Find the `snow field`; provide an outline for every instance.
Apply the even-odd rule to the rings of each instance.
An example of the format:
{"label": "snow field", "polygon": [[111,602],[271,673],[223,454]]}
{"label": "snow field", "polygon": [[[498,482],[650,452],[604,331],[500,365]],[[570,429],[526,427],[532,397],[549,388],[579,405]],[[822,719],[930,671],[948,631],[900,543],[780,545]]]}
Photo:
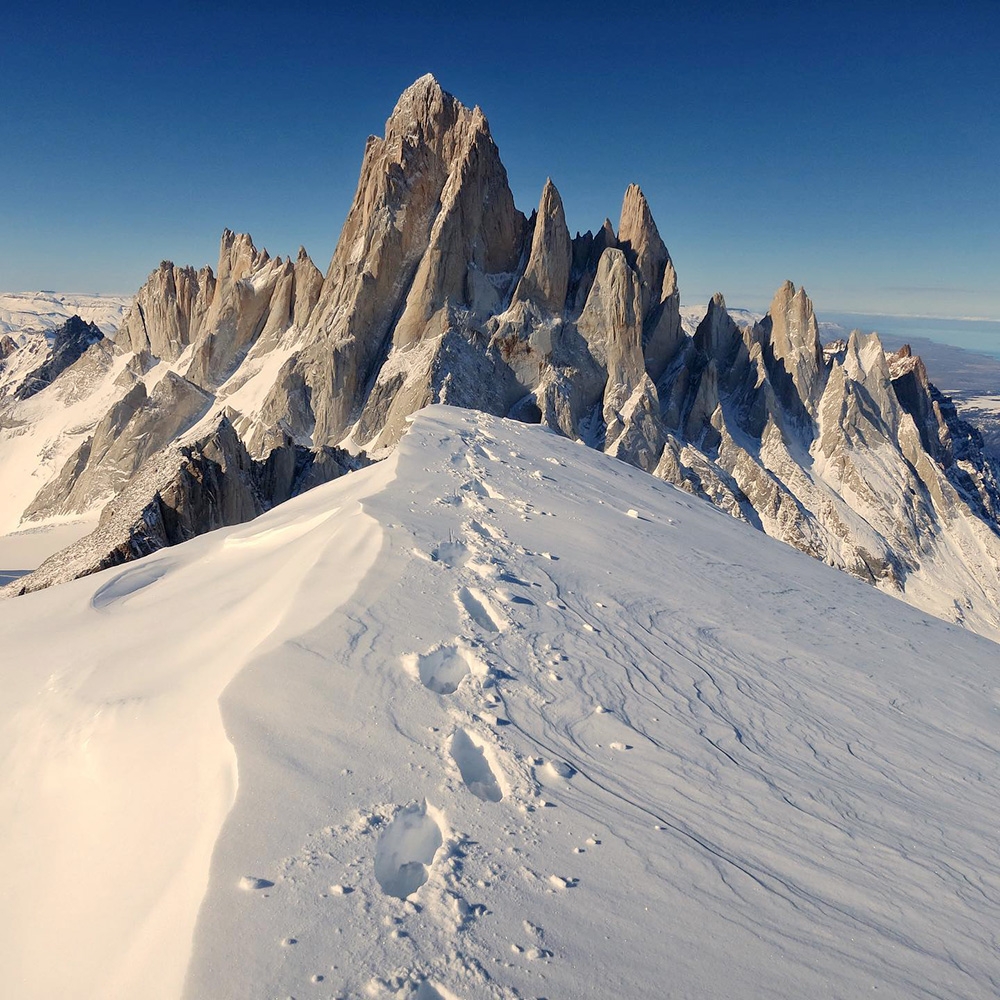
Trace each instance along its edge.
{"label": "snow field", "polygon": [[[20,840],[46,844],[41,855],[23,851],[3,905],[3,964],[21,996],[53,995],[45,951],[65,941],[77,997],[178,996],[222,998],[269,996],[468,1000],[540,997],[801,996],[990,997],[998,990],[994,929],[1000,922],[996,763],[1000,732],[996,645],[884,596],[634,469],[543,430],[436,406],[420,413],[391,461],[317,489],[242,527],[211,534],[146,561],[0,606],[0,642],[22,662],[4,708],[3,759],[18,775],[18,825],[2,832],[5,857]],[[60,664],[60,683],[73,700],[51,698],[42,661]],[[137,928],[149,925],[168,945],[154,957]],[[157,919],[171,888],[184,890],[170,910],[172,934]],[[93,770],[99,748],[132,765]],[[100,707],[106,730],[81,733]],[[174,815],[187,801],[200,807],[190,822]],[[141,736],[129,726],[132,711],[145,713]],[[187,751],[198,744],[203,757],[187,771]]]}
{"label": "snow field", "polygon": [[[6,764],[0,791],[0,852],[12,869],[0,888],[0,992],[30,999],[62,996],[105,998],[176,998],[181,994],[196,915],[207,881],[215,840],[236,794],[238,764],[220,719],[218,698],[228,682],[260,648],[281,640],[287,614],[308,626],[317,604],[298,590],[301,575],[331,543],[351,561],[323,590],[322,614],[354,588],[380,544],[379,527],[359,513],[357,496],[392,475],[392,463],[384,463],[373,477],[353,479],[340,494],[345,512],[321,535],[303,530],[292,503],[271,520],[286,528],[284,545],[228,547],[226,531],[203,536],[181,550],[165,550],[143,560],[6,604],[0,618],[4,658],[5,703],[0,721],[0,757]],[[326,524],[327,517],[306,507],[305,524]],[[241,552],[251,552],[256,571],[246,572]],[[246,525],[231,533],[250,538]]]}
{"label": "snow field", "polygon": [[[387,535],[380,557],[352,601],[297,644],[273,651],[241,674],[225,694],[223,710],[241,762],[241,790],[221,838],[187,985],[188,997],[203,997],[224,968],[227,997],[264,983],[276,994],[359,997],[477,997],[727,995],[799,997],[835,988],[848,997],[876,986],[883,995],[990,995],[992,966],[984,923],[996,862],[975,870],[979,893],[962,884],[969,866],[938,881],[932,857],[988,858],[982,812],[971,833],[954,820],[966,797],[951,778],[933,779],[929,746],[942,737],[981,779],[991,766],[977,740],[995,726],[995,712],[965,716],[970,688],[940,676],[935,644],[961,642],[984,665],[995,648],[879,595],[760,536],[663,484],[540,430],[434,407],[417,418],[390,488],[364,501]],[[278,672],[295,690],[270,710],[269,755],[254,714]],[[243,870],[261,871],[276,887],[251,899],[232,890]],[[261,806],[292,775],[281,810]],[[981,787],[974,808],[997,812]],[[963,736],[941,737],[960,720]],[[889,619],[900,633],[885,639]]]}
{"label": "snow field", "polygon": [[24,331],[48,331],[60,326],[74,314],[78,315],[86,321],[95,323],[105,335],[111,337],[117,330],[132,300],[131,296],[98,295],[49,292],[26,292],[22,293],[0,293],[0,335],[7,334],[16,337]]}

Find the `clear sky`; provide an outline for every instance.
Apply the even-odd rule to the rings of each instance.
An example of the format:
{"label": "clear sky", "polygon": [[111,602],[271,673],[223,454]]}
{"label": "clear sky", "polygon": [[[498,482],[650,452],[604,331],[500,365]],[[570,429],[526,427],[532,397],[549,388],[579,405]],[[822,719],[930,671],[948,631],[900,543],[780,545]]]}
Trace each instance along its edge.
{"label": "clear sky", "polygon": [[274,255],[294,253],[301,242],[325,271],[354,191],[366,136],[381,131],[400,91],[428,70],[467,105],[479,104],[488,116],[520,208],[531,211],[549,174],[562,194],[571,230],[597,228],[607,214],[616,223],[626,184],[640,183],[678,268],[683,302],[699,302],[720,289],[732,306],[762,307],[785,278],[805,286],[820,310],[1000,317],[1000,0],[828,3],[506,3],[447,2],[307,4],[289,0],[118,5],[99,2],[22,4],[6,9],[0,75],[0,289],[134,292],[160,260],[215,265],[222,228],[249,232]]}

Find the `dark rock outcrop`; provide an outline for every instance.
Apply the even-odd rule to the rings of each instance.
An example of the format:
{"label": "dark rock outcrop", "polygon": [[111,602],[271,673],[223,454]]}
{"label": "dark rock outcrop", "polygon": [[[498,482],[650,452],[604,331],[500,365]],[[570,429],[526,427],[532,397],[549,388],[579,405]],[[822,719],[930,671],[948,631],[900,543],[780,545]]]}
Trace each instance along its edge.
{"label": "dark rock outcrop", "polygon": [[144,467],[102,511],[99,525],[93,533],[43,562],[38,569],[6,586],[0,593],[14,597],[138,558],[164,547],[186,541],[207,531],[247,521],[303,490],[335,478],[366,463],[338,449],[324,449],[314,454],[287,441],[261,462],[255,461],[246,450],[226,413],[205,435],[190,443],[166,449]]}
{"label": "dark rock outcrop", "polygon": [[78,361],[89,348],[103,340],[104,336],[98,327],[92,323],[87,323],[78,316],[74,315],[52,333],[51,350],[45,362],[26,376],[14,392],[15,399],[25,400],[46,388],[64,371]]}

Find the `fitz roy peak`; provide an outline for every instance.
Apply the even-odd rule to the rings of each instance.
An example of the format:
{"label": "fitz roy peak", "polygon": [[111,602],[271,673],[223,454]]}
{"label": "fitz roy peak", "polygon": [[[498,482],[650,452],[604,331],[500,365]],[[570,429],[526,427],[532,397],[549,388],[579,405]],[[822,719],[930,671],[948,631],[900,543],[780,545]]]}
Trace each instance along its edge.
{"label": "fitz roy peak", "polygon": [[488,122],[425,75],[402,94],[381,136],[368,139],[356,194],[325,277],[301,248],[296,259],[272,258],[246,235],[223,233],[217,270],[161,264],[138,292],[113,341],[102,339],[40,387],[37,344],[30,364],[17,358],[27,348],[8,345],[0,369],[0,466],[17,481],[0,499],[0,531],[66,517],[100,514],[96,530],[6,589],[18,594],[95,571],[258,513],[307,488],[385,456],[405,432],[410,414],[437,401],[537,423],[613,455],[713,503],[736,518],[931,612],[1000,637],[1000,484],[980,437],[930,383],[918,357],[886,353],[874,334],[823,347],[811,301],[788,281],[779,288],[763,321],[741,329],[717,294],[692,338],[681,329],[678,273],[638,186],[627,187],[618,222],[571,238],[557,187],[548,179],[529,218],[516,208]]}

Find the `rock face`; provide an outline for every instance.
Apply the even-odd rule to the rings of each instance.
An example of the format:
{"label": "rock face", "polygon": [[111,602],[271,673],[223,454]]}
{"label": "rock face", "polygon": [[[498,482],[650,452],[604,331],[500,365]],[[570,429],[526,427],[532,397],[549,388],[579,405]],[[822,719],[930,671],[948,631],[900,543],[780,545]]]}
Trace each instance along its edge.
{"label": "rock face", "polygon": [[795,411],[802,407],[810,417],[815,416],[816,407],[823,387],[823,353],[819,338],[818,327],[811,303],[801,288],[797,291],[791,281],[786,281],[776,292],[769,311],[761,324],[762,342],[766,347],[765,356],[771,380],[780,391],[783,401],[790,410]]}
{"label": "rock face", "polygon": [[562,201],[551,179],[547,179],[536,215],[528,260],[513,297],[514,302],[534,303],[545,311],[556,314],[562,313],[568,291],[572,258],[572,245],[566,223]]}
{"label": "rock face", "polygon": [[172,262],[163,261],[138,292],[117,333],[115,341],[120,348],[137,353],[146,352],[168,361],[176,360],[184,349],[200,331],[214,294],[216,282],[211,268],[207,266],[198,271],[191,267],[177,268]]}
{"label": "rock face", "polygon": [[[618,224],[570,238],[560,193],[548,179],[530,219],[516,209],[487,120],[478,108],[468,109],[426,75],[402,94],[381,136],[368,139],[356,194],[325,276],[301,248],[296,259],[272,258],[246,235],[223,233],[217,270],[161,264],[139,292],[111,347],[105,340],[56,377],[50,368],[26,389],[44,365],[17,359],[29,348],[5,345],[0,395],[0,456],[35,433],[45,477],[16,513],[33,520],[103,510],[99,532],[19,584],[34,588],[253,514],[361,460],[346,453],[384,455],[405,431],[407,416],[430,402],[444,402],[541,423],[655,474],[802,551],[980,631],[999,635],[1000,479],[977,434],[933,387],[921,362],[906,351],[888,356],[874,335],[822,347],[812,304],[803,289],[784,283],[761,322],[740,328],[716,294],[692,337],[682,330],[677,272],[641,190],[633,184],[625,191]],[[66,408],[65,431],[46,439],[36,416],[43,405]]]}
{"label": "rock face", "polygon": [[0,590],[5,596],[18,596],[113,566],[190,539],[203,532],[249,520],[300,491],[335,478],[364,464],[337,449],[325,449],[316,455],[289,442],[272,451],[265,462],[254,461],[244,447],[227,414],[222,414],[201,436],[185,443],[175,443],[159,452],[155,463],[146,462],[103,509],[96,531],[45,561],[38,569]]}
{"label": "rock face", "polygon": [[[41,365],[28,373],[13,394],[17,400],[26,400],[48,386],[64,371],[80,359],[91,346],[98,344],[104,339],[104,335],[96,325],[89,323],[74,315],[53,333],[50,353]],[[14,353],[9,348],[4,356]]]}
{"label": "rock face", "polygon": [[[386,125],[384,138],[369,138],[356,195],[327,273],[297,368],[309,393],[313,442],[328,445],[342,439],[361,414],[365,394],[390,350],[416,348],[426,339],[440,338],[462,314],[481,315],[496,309],[500,296],[512,280],[526,235],[525,218],[515,209],[506,176],[483,113],[477,108],[470,111],[441,89],[433,77],[424,76],[402,95]],[[383,383],[380,394],[385,412],[387,390]],[[416,398],[420,392],[410,386],[409,394]]]}

